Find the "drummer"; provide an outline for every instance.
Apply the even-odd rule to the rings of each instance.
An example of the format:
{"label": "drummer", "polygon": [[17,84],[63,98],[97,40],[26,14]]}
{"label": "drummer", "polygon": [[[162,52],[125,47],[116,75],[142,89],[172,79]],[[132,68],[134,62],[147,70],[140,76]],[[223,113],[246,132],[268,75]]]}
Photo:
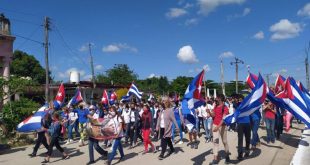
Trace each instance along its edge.
{"label": "drummer", "polygon": [[[93,164],[95,163],[94,158],[94,152],[93,148],[101,155],[103,159],[107,159],[108,152],[102,149],[99,145],[99,141],[96,139],[89,136],[88,138],[89,142],[88,141],[89,157],[89,162],[86,164]],[[99,113],[100,111],[93,105],[92,104],[89,108],[90,114],[86,116],[92,120],[97,119],[100,117]]]}

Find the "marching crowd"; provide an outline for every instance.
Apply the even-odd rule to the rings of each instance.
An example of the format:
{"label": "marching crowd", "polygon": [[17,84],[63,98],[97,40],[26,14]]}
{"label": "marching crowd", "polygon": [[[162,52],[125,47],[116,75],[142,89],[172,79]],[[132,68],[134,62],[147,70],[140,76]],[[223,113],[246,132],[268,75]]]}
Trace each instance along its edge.
{"label": "marching crowd", "polygon": [[[162,160],[175,152],[174,145],[182,145],[184,141],[184,136],[187,132],[189,139],[188,146],[193,149],[198,149],[198,137],[204,136],[207,143],[213,142],[213,161],[209,164],[218,164],[220,159],[218,154],[219,152],[220,138],[225,149],[225,164],[230,162],[229,142],[227,140],[227,131],[233,131],[238,133],[238,152],[237,159],[241,160],[249,156],[250,151],[260,146],[260,139],[258,132],[260,125],[266,125],[267,136],[266,143],[273,143],[279,138],[283,131],[285,110],[279,109],[267,100],[260,109],[248,116],[239,117],[235,123],[229,126],[225,125],[223,120],[226,115],[234,113],[235,109],[239,106],[243,99],[241,95],[229,98],[225,98],[225,96],[220,94],[215,98],[206,98],[206,103],[195,110],[194,115],[182,115],[182,107],[178,101],[174,101],[167,97],[158,102],[154,100],[144,103],[117,103],[112,106],[94,105],[87,106],[84,102],[70,108],[64,107],[60,110],[54,110],[52,102],[49,107],[50,111],[42,118],[41,123],[42,128],[37,131],[37,139],[33,151],[29,156],[34,158],[41,144],[47,149],[46,157],[42,163],[48,163],[53,152],[54,145],[63,155],[63,159],[67,159],[71,156],[60,146],[60,141],[66,141],[66,145],[70,145],[73,141],[79,137],[79,147],[85,146],[88,140],[89,158],[88,164],[94,164],[94,148],[102,157],[108,165],[113,161],[118,149],[120,157],[120,161],[125,160],[126,155],[123,150],[123,144],[128,144],[130,149],[138,146],[140,140],[144,145],[144,150],[143,154],[159,152],[158,159]],[[92,121],[101,118],[113,120],[115,131],[112,139],[103,141],[105,148],[111,147],[112,151],[110,154],[99,145],[100,141],[87,135],[86,128]],[[243,137],[245,137],[245,147],[243,143]],[[166,153],[168,146],[169,148],[168,153]],[[178,141],[176,136],[178,134]]]}

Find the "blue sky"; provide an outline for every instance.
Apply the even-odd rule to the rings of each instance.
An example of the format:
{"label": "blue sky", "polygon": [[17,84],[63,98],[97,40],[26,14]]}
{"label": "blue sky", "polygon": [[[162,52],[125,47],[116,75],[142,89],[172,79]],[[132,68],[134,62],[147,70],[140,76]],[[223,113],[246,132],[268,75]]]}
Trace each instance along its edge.
{"label": "blue sky", "polygon": [[[62,1],[58,0],[40,1],[30,0],[26,1],[8,0],[0,0],[0,9],[11,21],[13,34],[39,41],[43,41],[43,29],[41,25],[45,16],[51,17],[50,48],[50,67],[56,80],[69,81],[68,71],[73,70],[81,71],[81,79],[88,79],[90,74],[89,56],[86,44],[92,43],[95,68],[95,73],[100,73],[110,68],[115,64],[125,63],[137,73],[141,79],[151,76],[166,76],[171,80],[178,76],[195,76],[203,67],[208,68],[206,79],[220,80],[220,56],[223,57],[225,72],[225,81],[235,80],[235,68],[230,63],[235,55],[246,63],[240,66],[239,79],[244,80],[247,75],[247,64],[253,73],[280,73],[286,76],[290,75],[305,82],[304,50],[310,39],[310,3],[306,0],[182,0],[129,0],[123,1],[119,0],[91,1],[72,0]],[[35,56],[44,67],[44,50],[42,45],[17,37],[13,49],[20,49]],[[272,77],[271,82],[276,78]]]}

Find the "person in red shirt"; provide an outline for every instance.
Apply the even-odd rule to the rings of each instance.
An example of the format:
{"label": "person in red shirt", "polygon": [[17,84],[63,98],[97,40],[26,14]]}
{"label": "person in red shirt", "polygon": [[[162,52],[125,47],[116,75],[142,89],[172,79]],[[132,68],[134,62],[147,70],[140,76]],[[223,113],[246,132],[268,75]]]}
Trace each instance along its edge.
{"label": "person in red shirt", "polygon": [[155,147],[151,141],[149,136],[150,136],[151,131],[152,115],[152,114],[148,105],[144,105],[143,107],[143,111],[141,119],[142,119],[142,128],[143,140],[145,149],[144,153],[147,153],[148,151],[148,145],[151,145],[153,153],[154,151],[155,153]]}
{"label": "person in red shirt", "polygon": [[218,164],[219,160],[218,154],[219,148],[219,137],[221,137],[223,145],[224,145],[226,154],[225,162],[226,164],[230,162],[229,153],[229,149],[227,141],[227,128],[225,124],[223,122],[223,118],[230,113],[229,112],[227,105],[226,107],[224,103],[225,101],[225,97],[223,94],[219,94],[215,101],[215,104],[213,105],[214,109],[212,112],[209,110],[207,110],[211,115],[213,119],[213,143],[214,145],[213,150],[214,158],[212,162],[209,164]]}
{"label": "person in red shirt", "polygon": [[272,103],[267,100],[266,100],[263,106],[263,109],[265,113],[265,119],[267,135],[267,143],[270,143],[270,140],[273,144],[275,141],[275,136],[274,132],[275,124],[275,118],[276,112],[274,107]]}

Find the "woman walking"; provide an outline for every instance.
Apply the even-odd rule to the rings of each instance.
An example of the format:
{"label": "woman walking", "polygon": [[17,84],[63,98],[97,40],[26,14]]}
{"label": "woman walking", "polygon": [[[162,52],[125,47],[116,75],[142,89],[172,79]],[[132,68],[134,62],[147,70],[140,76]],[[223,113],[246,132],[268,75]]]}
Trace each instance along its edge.
{"label": "woman walking", "polygon": [[143,107],[143,111],[141,119],[142,119],[142,130],[144,146],[145,150],[144,149],[144,154],[148,152],[148,145],[151,145],[153,153],[154,151],[155,153],[155,148],[150,139],[151,128],[152,118],[152,114],[149,108],[149,106],[145,105]]}
{"label": "woman walking", "polygon": [[69,155],[65,152],[64,151],[62,147],[61,147],[59,143],[59,139],[61,131],[61,124],[59,120],[59,115],[58,113],[54,113],[52,118],[53,122],[48,130],[51,136],[51,140],[48,151],[48,155],[44,160],[42,163],[49,163],[50,159],[51,156],[53,151],[53,147],[56,146],[56,147],[63,155],[63,159],[68,159],[69,157]]}
{"label": "woman walking", "polygon": [[114,158],[116,154],[116,150],[118,149],[120,156],[120,161],[124,159],[124,155],[123,148],[121,141],[121,139],[123,136],[123,124],[124,122],[122,118],[118,115],[117,110],[114,106],[112,107],[110,107],[109,118],[113,121],[114,125],[114,129],[115,136],[114,143],[112,147],[112,152],[106,163],[107,165],[111,165],[111,163]]}
{"label": "woman walking", "polygon": [[170,150],[167,156],[170,156],[175,150],[172,143],[171,139],[172,131],[172,123],[174,123],[176,127],[176,129],[179,129],[178,125],[174,116],[174,113],[172,109],[171,103],[167,97],[163,102],[164,102],[164,110],[160,112],[158,120],[156,129],[159,130],[160,127],[160,134],[162,134],[161,143],[161,149],[162,147],[161,153],[158,158],[161,160],[164,159],[164,155],[166,151],[167,147],[168,144],[170,148]]}

